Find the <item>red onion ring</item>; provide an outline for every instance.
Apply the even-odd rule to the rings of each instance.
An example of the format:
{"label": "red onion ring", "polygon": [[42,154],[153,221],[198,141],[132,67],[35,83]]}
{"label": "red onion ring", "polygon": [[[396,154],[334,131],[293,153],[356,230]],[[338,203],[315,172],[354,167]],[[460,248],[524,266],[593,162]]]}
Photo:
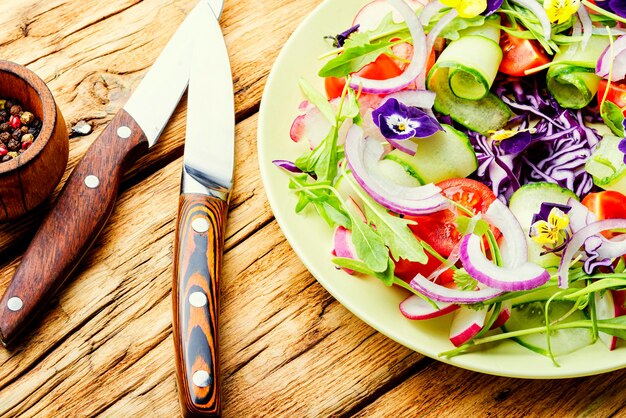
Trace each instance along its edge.
{"label": "red onion ring", "polygon": [[613,62],[611,62],[611,45],[608,46],[599,57],[596,67],[596,74],[601,77],[608,79],[610,69],[612,64],[613,66],[611,81],[617,81],[626,78],[626,35],[623,35],[613,42]]}
{"label": "red onion ring", "polygon": [[468,304],[480,302],[494,298],[504,293],[503,289],[485,288],[473,291],[464,291],[455,289],[451,289],[432,282],[419,273],[410,281],[410,286],[414,289],[433,300],[441,302],[460,303]]}
{"label": "red onion ring", "polygon": [[417,78],[424,68],[426,63],[426,38],[421,24],[416,14],[410,6],[408,6],[404,0],[388,0],[386,1],[398,10],[404,19],[406,23],[413,40],[413,52],[411,61],[409,65],[402,74],[395,77],[384,80],[377,80],[365,78],[358,76],[353,76],[349,85],[357,91],[360,87],[364,93],[386,94],[398,91],[404,88],[410,84]]}
{"label": "red onion ring", "polygon": [[448,207],[449,203],[440,193],[441,189],[432,184],[416,187],[401,186],[375,174],[372,165],[377,163],[382,155],[383,148],[381,143],[369,137],[363,138],[363,131],[359,126],[353,125],[348,132],[344,147],[346,159],[356,181],[365,191],[369,195],[377,202],[388,209],[400,214],[413,215],[419,215],[432,213]]}
{"label": "red onion ring", "polygon": [[[571,261],[584,243],[586,239],[603,231],[614,229],[622,229],[626,228],[626,219],[607,219],[592,223],[584,227],[574,234],[566,247],[561,259],[558,271],[558,285],[562,288],[568,288],[569,284],[569,269]],[[611,253],[606,249],[604,256],[612,255],[617,247],[609,246]],[[597,253],[601,254],[602,246]],[[614,255],[613,258],[623,254]],[[610,242],[603,238],[604,242]]]}

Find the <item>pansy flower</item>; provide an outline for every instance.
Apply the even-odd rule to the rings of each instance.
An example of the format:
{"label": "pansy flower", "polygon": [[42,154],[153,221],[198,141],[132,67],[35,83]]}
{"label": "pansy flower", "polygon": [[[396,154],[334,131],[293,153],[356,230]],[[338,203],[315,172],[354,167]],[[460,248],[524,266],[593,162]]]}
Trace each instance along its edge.
{"label": "pansy flower", "polygon": [[487,9],[487,0],[440,0],[445,5],[456,9],[460,17],[465,18],[471,18],[475,17],[479,15]]}
{"label": "pansy flower", "polygon": [[350,28],[343,32],[339,34],[334,38],[335,40],[336,47],[343,47],[344,44],[350,35],[358,30],[360,26],[358,23]]}
{"label": "pansy flower", "polygon": [[404,105],[394,98],[389,98],[383,104],[372,112],[373,121],[378,127],[385,138],[395,140],[406,140],[414,137],[419,138],[427,137],[432,135],[438,131],[443,129],[437,120],[420,109],[416,107]]}
{"label": "pansy flower", "polygon": [[626,18],[626,1],[622,0],[596,0],[596,5],[600,7],[621,17]]}
{"label": "pansy flower", "polygon": [[580,0],[545,0],[543,5],[548,17],[551,22],[556,22],[559,24],[563,23],[569,20],[578,10],[580,6]]}
{"label": "pansy flower", "polygon": [[487,5],[486,9],[484,13],[485,16],[488,16],[496,12],[502,5],[504,0],[487,0]]}
{"label": "pansy flower", "polygon": [[542,203],[540,209],[539,213],[534,214],[530,230],[530,237],[535,241],[542,245],[555,245],[562,241],[566,240],[568,237],[567,227],[569,226],[569,218],[566,213],[572,208],[569,206],[550,203]]}
{"label": "pansy flower", "polygon": [[596,235],[594,235],[587,238],[584,242],[583,248],[585,253],[587,257],[584,262],[583,267],[583,271],[587,274],[591,274],[596,268],[601,266],[608,267],[612,267],[612,260],[609,258],[600,258],[598,251],[602,245],[603,239]]}
{"label": "pansy flower", "polygon": [[514,130],[507,130],[503,129],[496,131],[489,131],[491,139],[499,144],[500,148],[507,154],[517,154],[525,150],[532,141],[531,135],[537,131],[532,128],[528,129]]}

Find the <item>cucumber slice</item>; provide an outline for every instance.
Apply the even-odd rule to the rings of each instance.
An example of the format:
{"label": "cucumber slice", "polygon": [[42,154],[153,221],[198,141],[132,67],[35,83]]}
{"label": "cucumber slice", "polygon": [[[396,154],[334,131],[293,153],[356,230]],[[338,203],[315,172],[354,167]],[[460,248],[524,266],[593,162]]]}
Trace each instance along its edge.
{"label": "cucumber slice", "polygon": [[624,154],[619,151],[618,146],[621,138],[606,134],[600,142],[591,157],[587,162],[585,166],[587,172],[592,175],[594,183],[598,186],[606,190],[614,190],[626,195],[626,165],[623,161]]}
{"label": "cucumber slice", "polygon": [[[503,330],[507,332],[545,326],[545,301],[538,301],[525,304],[513,306],[510,319],[503,326]],[[555,356],[567,354],[593,343],[594,339],[592,330],[587,328],[574,328],[551,331],[551,345],[552,351]],[[521,345],[537,353],[548,356],[548,350],[546,332],[532,334],[512,338]],[[552,301],[549,308],[549,318],[551,322],[560,318],[574,306],[574,302],[564,301]],[[564,321],[569,322],[588,319],[583,311],[577,310]]]}
{"label": "cucumber slice", "polygon": [[449,68],[448,77],[449,88],[455,96],[465,99],[476,100],[484,98],[487,94],[497,74],[502,57],[502,51],[498,43],[486,37],[479,35],[468,35],[450,43],[442,52],[436,63],[430,71],[427,80],[427,84],[430,89],[430,79],[445,68]]}
{"label": "cucumber slice", "polygon": [[463,133],[444,123],[445,132],[440,131],[429,137],[415,140],[418,144],[416,155],[412,156],[395,149],[385,156],[385,159],[394,161],[405,169],[405,171],[423,183],[434,183],[451,178],[466,177],[477,169],[477,159],[473,148],[467,136]]}
{"label": "cucumber slice", "polygon": [[511,211],[520,223],[527,239],[529,261],[533,262],[543,267],[555,267],[559,265],[560,258],[553,254],[539,255],[544,251],[540,244],[532,240],[529,236],[529,232],[533,215],[538,212],[542,203],[549,203],[566,204],[569,198],[579,199],[573,192],[554,183],[542,182],[526,184],[516,191],[510,198],[509,207]]}
{"label": "cucumber slice", "polygon": [[508,106],[492,93],[488,93],[484,98],[477,100],[470,100],[457,97],[450,89],[448,79],[449,68],[441,68],[428,79],[428,89],[436,93],[434,109],[443,114],[448,115],[454,120],[464,126],[472,130],[486,135],[491,130],[495,131],[503,128],[511,117],[512,113]]}

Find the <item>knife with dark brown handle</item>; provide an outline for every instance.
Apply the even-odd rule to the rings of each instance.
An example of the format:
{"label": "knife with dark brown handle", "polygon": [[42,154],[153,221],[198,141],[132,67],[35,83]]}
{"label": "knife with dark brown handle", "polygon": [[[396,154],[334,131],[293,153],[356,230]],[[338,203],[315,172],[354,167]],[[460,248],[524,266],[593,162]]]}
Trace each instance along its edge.
{"label": "knife with dark brown handle", "polygon": [[45,301],[55,294],[74,269],[100,232],[113,209],[123,174],[128,167],[149,148],[145,134],[130,115],[122,109],[93,144],[71,174],[54,205],[43,221],[26,251],[21,262],[0,303],[0,338],[5,345],[11,343],[36,316]]}
{"label": "knife with dark brown handle", "polygon": [[221,5],[219,9],[214,11],[207,7],[206,20],[200,39],[210,40],[210,48],[199,42],[194,43],[189,83],[186,136],[183,163],[183,169],[174,254],[173,295],[173,324],[179,394],[182,413],[184,417],[221,416],[218,328],[220,276],[228,202],[233,180],[235,130],[232,76],[227,51],[217,18]]}
{"label": "knife with dark brown handle", "polygon": [[219,284],[224,241],[224,234],[228,205],[223,199],[202,194],[180,194],[174,253],[173,301],[175,342],[177,355],[178,380],[183,416],[219,416],[221,412],[218,334],[219,296]]}
{"label": "knife with dark brown handle", "polygon": [[207,3],[203,0],[189,15],[175,33],[126,104],[115,116],[100,136],[96,139],[72,173],[50,211],[45,217],[24,255],[23,259],[0,302],[0,340],[5,344],[14,342],[69,277],[103,228],[113,209],[123,174],[132,163],[155,143],[187,87],[189,76],[191,45],[206,18]]}

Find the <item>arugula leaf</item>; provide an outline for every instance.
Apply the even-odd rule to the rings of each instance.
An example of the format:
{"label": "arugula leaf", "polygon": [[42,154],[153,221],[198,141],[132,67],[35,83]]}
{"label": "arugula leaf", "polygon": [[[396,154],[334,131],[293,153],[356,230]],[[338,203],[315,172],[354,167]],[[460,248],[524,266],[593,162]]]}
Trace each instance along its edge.
{"label": "arugula leaf", "polygon": [[379,24],[376,29],[365,32],[367,35],[369,40],[381,39],[387,37],[391,38],[394,37],[396,38],[401,37],[406,38],[410,36],[410,33],[405,22],[395,22],[393,18],[393,12],[390,12],[386,15],[385,15]]}
{"label": "arugula leaf", "polygon": [[324,116],[330,123],[333,127],[338,123],[335,116],[335,112],[327,99],[323,94],[318,91],[310,84],[306,80],[301,78],[299,81],[299,85],[302,92],[308,101],[312,104],[317,107]]}
{"label": "arugula leaf", "polygon": [[340,258],[338,257],[331,260],[333,263],[340,267],[349,269],[360,273],[378,278],[387,286],[393,285],[395,280],[394,271],[394,262],[389,258],[387,269],[382,272],[376,272],[372,270],[362,261],[348,258]]}
{"label": "arugula leaf", "polygon": [[342,226],[348,229],[350,229],[352,225],[351,219],[346,214],[337,198],[329,194],[328,200],[321,202],[316,202],[314,203],[318,212],[323,219],[332,227]]}
{"label": "arugula leaf", "polygon": [[622,110],[615,104],[607,100],[602,103],[601,110],[601,115],[606,125],[610,128],[613,133],[617,136],[623,137],[625,135],[624,130],[623,124],[625,119]]}
{"label": "arugula leaf", "polygon": [[308,184],[306,175],[302,175],[291,177],[289,185],[289,189],[303,189],[298,191],[298,202],[296,206],[296,213],[301,212],[309,203],[313,203],[318,213],[331,227],[342,226],[349,229],[351,228],[351,220],[348,214],[345,210],[342,202],[332,191],[327,188],[320,188],[318,183]]}
{"label": "arugula leaf", "polygon": [[344,52],[328,61],[320,70],[318,74],[321,77],[327,77],[331,76],[338,77],[343,77],[359,70],[366,65],[374,61],[383,53],[392,54],[391,46],[406,41],[403,39],[392,41],[377,41],[373,43],[357,44],[353,46],[349,46],[350,44],[344,45]]}
{"label": "arugula leaf", "polygon": [[388,267],[388,261],[389,257],[387,248],[380,234],[369,225],[363,222],[348,209],[352,224],[352,241],[355,247],[358,259],[360,259],[374,272],[380,273],[385,271]]}
{"label": "arugula leaf", "polygon": [[390,250],[394,259],[398,260],[400,258],[425,264],[428,259],[426,254],[420,242],[408,227],[413,221],[389,214],[387,210],[377,203],[357,186],[351,178],[346,177],[346,179],[365,204],[365,210],[367,219],[376,226],[377,230]]}

